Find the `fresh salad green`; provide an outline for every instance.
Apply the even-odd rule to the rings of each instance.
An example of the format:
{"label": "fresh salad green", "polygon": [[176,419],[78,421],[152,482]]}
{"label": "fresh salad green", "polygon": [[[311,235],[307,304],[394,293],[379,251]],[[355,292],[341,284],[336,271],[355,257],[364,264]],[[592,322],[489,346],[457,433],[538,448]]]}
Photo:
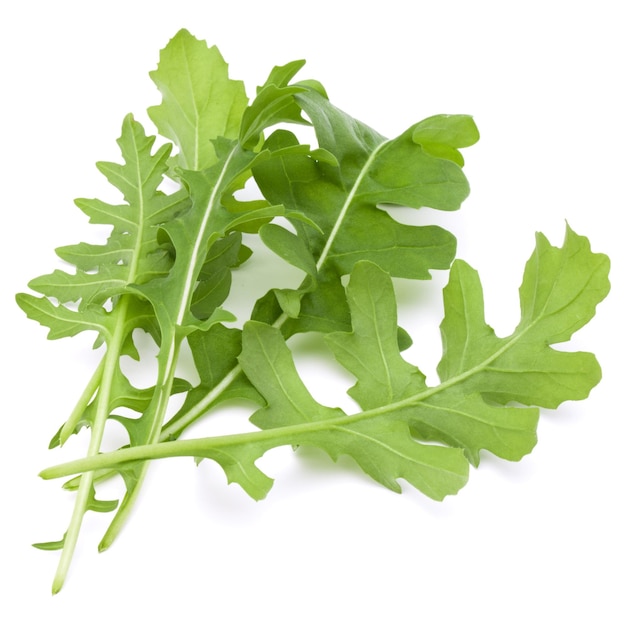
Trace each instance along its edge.
{"label": "fresh salad green", "polygon": [[[305,63],[298,61],[274,68],[249,102],[242,82],[231,80],[220,52],[182,30],[168,43],[152,76],[163,101],[147,111],[160,137],[149,136],[131,114],[124,119],[119,145],[123,163],[98,163],[98,168],[125,199],[120,206],[96,199],[75,201],[92,223],[113,226],[106,243],[69,245],[57,250],[59,257],[76,268],[73,272],[57,270],[28,283],[40,295],[18,294],[17,302],[30,318],[49,328],[50,340],[93,331],[104,356],[71,413],[50,444],[57,447],[85,427],[92,434],[85,458],[43,470],[43,478],[72,477],[64,486],[77,492],[74,511],[63,539],[35,545],[62,552],[52,591],[57,593],[64,584],[86,510],[116,512],[99,546],[108,549],[129,517],[152,459],[176,456],[213,460],[254,499],[264,498],[273,481],[254,464],[266,451],[279,446],[316,445],[334,458],[350,455],[370,477],[398,492],[400,477],[436,501],[457,492],[467,481],[469,466],[479,464],[481,449],[515,462],[535,446],[539,406],[554,408],[564,401],[584,398],[600,379],[600,369],[592,354],[556,351],[550,344],[565,342],[590,319],[609,290],[607,256],[591,252],[588,241],[568,227],[562,248],[553,247],[539,234],[520,289],[521,319],[511,336],[498,338],[485,321],[481,283],[476,271],[455,257],[454,235],[436,225],[410,226],[393,219],[393,206],[456,211],[469,193],[461,150],[477,142],[478,132],[471,116],[438,115],[414,124],[396,138],[387,138],[334,106],[319,81],[294,79]],[[401,356],[412,340],[397,322],[393,277],[426,280],[434,269],[451,271],[444,293],[443,355],[438,368],[439,385],[429,387],[421,371]],[[317,403],[297,373],[288,339],[298,333],[315,333],[357,382],[348,392],[361,408],[352,414]],[[301,272],[300,283],[272,289],[256,302],[249,320],[237,320],[227,309],[233,271],[256,275],[255,257],[243,237],[258,237],[263,246]],[[234,397],[255,403],[250,432],[184,440],[181,435],[223,401]],[[137,388],[122,371],[122,358],[145,359],[136,332],[145,331],[158,347],[157,372],[150,388]],[[125,489],[120,502],[97,499],[97,484],[114,474],[122,475]],[[101,452],[104,435],[112,421],[125,427],[129,444],[114,452]],[[179,354],[188,345],[200,380],[193,385],[180,374]],[[299,128],[312,127],[318,144],[300,144]],[[169,419],[172,396],[185,393],[181,408]],[[259,196],[238,193],[250,182]]]}

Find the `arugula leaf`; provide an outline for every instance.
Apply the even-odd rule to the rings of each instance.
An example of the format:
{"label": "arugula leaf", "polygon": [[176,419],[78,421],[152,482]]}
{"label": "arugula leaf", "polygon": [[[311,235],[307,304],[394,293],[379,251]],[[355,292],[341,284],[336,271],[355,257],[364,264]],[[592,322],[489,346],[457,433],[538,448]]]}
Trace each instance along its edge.
{"label": "arugula leaf", "polygon": [[485,449],[507,460],[518,460],[531,451],[536,441],[535,428],[539,410],[509,405],[515,403],[556,408],[562,401],[584,399],[601,378],[600,368],[592,354],[555,351],[549,344],[565,341],[593,317],[597,303],[608,294],[608,258],[591,253],[586,239],[577,235],[568,227],[563,249],[552,248],[543,235],[538,235],[536,249],[527,266],[520,292],[522,319],[510,338],[498,338],[484,320],[482,288],[477,273],[462,261],[455,261],[444,295],[445,317],[441,325],[444,353],[438,368],[441,384],[429,390],[418,369],[402,360],[392,340],[395,314],[389,304],[392,300],[370,271],[368,280],[356,285],[352,290],[361,289],[352,299],[354,331],[350,334],[337,334],[329,336],[329,343],[339,361],[358,378],[358,383],[349,391],[365,411],[400,402],[408,397],[423,398],[417,403],[412,403],[407,415],[413,436],[421,440],[431,440],[462,448],[473,463],[478,465],[480,449]]}
{"label": "arugula leaf", "polygon": [[229,78],[228,67],[217,47],[207,47],[206,43],[197,39],[186,30],[182,28],[161,52],[158,68],[149,74],[163,96],[162,104],[149,108],[148,113],[161,134],[179,147],[180,152],[172,165],[191,170],[202,170],[216,163],[218,159],[212,141],[220,137],[234,139],[238,137],[241,119],[248,102],[243,83]]}
{"label": "arugula leaf", "polygon": [[[141,327],[152,328],[141,313],[145,306],[129,293],[131,284],[138,284],[164,274],[170,264],[169,257],[163,253],[156,238],[160,225],[188,205],[187,195],[181,191],[168,196],[158,190],[166,169],[171,146],[167,145],[152,153],[155,138],[146,136],[141,125],[128,115],[124,121],[119,144],[125,164],[101,163],[97,166],[111,183],[123,193],[126,205],[114,206],[98,200],[77,200],[77,204],[90,218],[91,223],[112,224],[113,229],[108,241],[103,247],[83,244],[61,248],[58,255],[77,264],[76,274],[69,274],[59,270],[31,281],[29,286],[45,295],[39,297],[18,293],[17,302],[29,317],[50,328],[49,338],[67,337],[86,330],[95,330],[98,335],[97,343],[104,342],[107,347],[104,357],[70,417],[53,441],[53,445],[64,443],[71,434],[85,424],[92,428],[88,454],[98,455],[107,420],[113,407],[125,406],[130,384],[120,369],[120,358],[125,354],[138,357],[132,338],[132,331]],[[94,509],[93,476],[88,473],[81,477],[74,512],[63,542],[56,543],[63,551],[53,586],[54,593],[61,589],[76,544],[83,516],[87,510]]]}
{"label": "arugula leaf", "polygon": [[[274,158],[258,165],[254,171],[256,181],[266,197],[289,208],[297,207],[313,220],[315,227],[303,222],[292,222],[298,236],[308,249],[308,259],[300,256],[296,266],[306,263],[308,273],[316,278],[315,289],[306,284],[299,290],[302,306],[297,318],[284,321],[286,336],[307,330],[326,331],[349,327],[346,306],[338,307],[337,296],[341,292],[340,277],[349,273],[357,260],[370,259],[394,276],[418,279],[429,279],[431,269],[447,269],[455,254],[456,242],[452,234],[437,226],[409,226],[394,220],[390,213],[380,208],[382,204],[396,204],[414,208],[428,207],[441,210],[457,210],[470,191],[457,157],[453,160],[432,155],[421,146],[420,130],[436,123],[448,131],[440,135],[450,151],[476,142],[479,134],[470,116],[440,116],[418,123],[393,140],[386,139],[370,128],[341,111],[314,90],[296,96],[297,101],[312,120],[321,149],[335,157],[335,162],[292,151],[275,151]],[[280,303],[270,295],[256,307],[254,318],[269,322],[277,317]],[[294,137],[282,131],[268,140],[288,147],[296,142]],[[269,246],[285,258],[277,246],[268,241]],[[315,262],[315,272],[309,269],[311,256]]]}
{"label": "arugula leaf", "polygon": [[246,374],[264,396],[268,406],[257,411],[250,420],[262,429],[288,429],[295,426],[290,445],[313,445],[324,450],[334,459],[345,453],[355,459],[364,471],[385,486],[395,491],[401,490],[395,479],[402,477],[434,499],[440,499],[459,490],[467,480],[467,463],[461,451],[441,446],[426,446],[412,440],[407,425],[393,419],[393,412],[389,411],[384,415],[348,416],[341,410],[324,407],[315,401],[299,378],[290,353],[278,331],[257,322],[249,322],[244,329],[244,347],[241,358],[242,365]]}
{"label": "arugula leaf", "polygon": [[[439,499],[456,492],[467,480],[468,462],[478,464],[480,450],[488,450],[504,459],[519,460],[535,446],[538,409],[533,406],[516,406],[511,403],[552,407],[565,400],[585,398],[601,377],[596,359],[586,352],[558,352],[549,344],[564,341],[593,317],[597,304],[608,294],[608,257],[591,252],[588,240],[568,228],[562,248],[553,247],[539,234],[535,251],[528,263],[520,290],[521,322],[511,336],[499,339],[484,322],[482,291],[476,272],[462,261],[455,261],[444,295],[445,316],[442,325],[444,350],[439,369],[442,383],[433,387],[426,386],[421,371],[401,358],[395,339],[396,323],[395,300],[390,276],[369,260],[357,263],[347,289],[354,330],[329,334],[327,339],[339,362],[355,375],[357,382],[350,392],[364,409],[352,415],[319,404],[310,394],[299,377],[280,330],[253,320],[244,326],[241,362],[244,372],[267,401],[250,419],[263,430],[244,434],[164,443],[114,452],[49,468],[40,474],[47,479],[82,471],[120,466],[137,460],[181,456],[212,459],[221,464],[230,481],[239,483],[253,498],[263,497],[272,484],[254,463],[266,450],[283,445],[313,445],[326,451],[333,459],[343,453],[352,456],[366,473],[388,488],[399,492],[398,478],[403,478],[432,498]],[[480,347],[475,357],[468,350]]]}

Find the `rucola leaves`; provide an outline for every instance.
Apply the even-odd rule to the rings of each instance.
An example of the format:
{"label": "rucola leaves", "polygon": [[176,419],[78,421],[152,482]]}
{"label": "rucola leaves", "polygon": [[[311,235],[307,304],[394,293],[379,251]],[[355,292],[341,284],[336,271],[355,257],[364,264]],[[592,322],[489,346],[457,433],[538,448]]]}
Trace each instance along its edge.
{"label": "rucola leaves", "polygon": [[[518,460],[535,446],[538,406],[554,407],[564,400],[584,398],[600,378],[600,369],[591,354],[558,352],[549,345],[565,341],[588,320],[608,291],[608,259],[590,251],[588,241],[569,230],[562,248],[554,248],[540,235],[520,288],[521,322],[510,337],[498,338],[485,321],[480,281],[475,271],[461,261],[454,262],[444,294],[443,354],[439,367],[440,385],[428,387],[420,370],[400,355],[412,339],[398,327],[392,277],[427,279],[433,269],[448,269],[455,255],[455,236],[436,225],[409,226],[394,219],[394,206],[450,211],[458,209],[469,192],[460,150],[479,140],[474,120],[464,115],[433,115],[391,140],[334,106],[318,81],[291,82],[304,63],[300,60],[274,68],[249,103],[242,83],[231,79],[221,54],[183,29],[168,43],[152,76],[163,101],[147,111],[162,138],[173,141],[154,150],[155,142],[131,116],[125,118],[119,143],[124,163],[97,165],[113,186],[123,192],[125,203],[116,207],[98,199],[76,201],[92,222],[114,227],[106,244],[78,244],[57,249],[60,257],[77,268],[75,273],[56,271],[29,283],[42,297],[19,293],[17,300],[28,316],[48,327],[51,340],[95,330],[95,347],[104,344],[104,356],[69,417],[51,441],[58,446],[83,427],[92,429],[86,458],[44,470],[44,478],[78,474],[64,486],[77,490],[75,510],[63,540],[37,544],[38,548],[63,550],[53,589],[62,587],[86,510],[116,513],[99,547],[109,547],[135,504],[150,459],[178,456],[212,459],[256,500],[265,496],[274,482],[255,465],[264,452],[279,446],[314,445],[335,458],[349,454],[372,479],[397,492],[401,478],[437,501],[465,485],[470,464],[478,465],[482,449],[509,460]],[[349,392],[362,409],[350,415],[315,400],[299,376],[286,340],[301,332],[320,332],[337,360],[356,380]],[[299,285],[272,289],[256,303],[249,320],[231,328],[234,317],[225,310],[235,267],[253,273],[256,268],[242,237],[257,234],[267,248],[303,273]],[[189,425],[205,417],[214,405],[231,398],[244,398],[260,407],[249,418],[258,429],[248,433],[177,441]],[[119,360],[127,355],[144,362],[134,332],[148,332],[158,347],[157,372],[150,388],[139,388],[123,374]],[[125,489],[121,504],[96,498],[96,483],[114,472],[123,476]],[[101,453],[106,427],[111,418],[127,429],[128,446],[115,452]],[[194,387],[177,376],[179,354],[189,344],[200,383]],[[301,145],[294,131],[302,123],[313,126],[318,146]],[[166,423],[171,395],[186,392],[182,408]],[[253,177],[260,193],[253,199],[239,193]],[[168,195],[160,189],[166,175],[175,190]]]}
{"label": "rucola leaves", "polygon": [[439,367],[441,383],[429,388],[418,368],[402,359],[397,344],[396,305],[390,276],[368,260],[357,263],[347,289],[354,330],[328,334],[327,340],[338,361],[358,379],[350,392],[364,410],[351,415],[319,404],[306,389],[297,372],[290,352],[277,328],[252,320],[244,327],[241,363],[246,375],[264,397],[266,405],[253,414],[250,420],[262,430],[245,434],[165,443],[155,446],[120,451],[51,468],[42,473],[47,479],[83,471],[121,466],[133,460],[183,455],[212,459],[221,464],[230,480],[239,483],[255,499],[264,495],[272,482],[253,464],[266,450],[283,445],[313,445],[326,451],[333,459],[344,453],[353,457],[366,473],[391,490],[400,491],[397,478],[402,478],[436,500],[455,493],[466,483],[469,461],[477,466],[481,449],[506,459],[517,461],[532,450],[536,441],[537,406],[554,407],[564,401],[584,398],[600,379],[600,369],[594,357],[586,352],[558,352],[550,344],[563,341],[593,317],[596,306],[609,292],[607,256],[590,252],[588,241],[568,228],[563,248],[553,247],[539,234],[536,249],[528,263],[520,291],[521,321],[510,337],[498,338],[484,320],[482,290],[477,273],[463,261],[455,261],[444,295],[445,316],[442,325],[444,351]]}
{"label": "rucola leaves", "polygon": [[[259,233],[264,243],[279,256],[305,273],[302,283],[294,289],[272,290],[254,306],[253,318],[278,327],[286,338],[297,332],[344,330],[350,329],[349,313],[341,277],[349,273],[357,260],[368,259],[376,262],[394,276],[419,279],[429,279],[431,269],[447,269],[454,256],[456,241],[452,234],[437,226],[408,226],[397,221],[386,211],[376,208],[380,202],[402,204],[418,209],[424,207],[446,210],[457,210],[469,192],[469,186],[460,166],[462,159],[457,149],[475,142],[479,138],[474,122],[467,116],[436,116],[415,125],[396,139],[387,140],[370,128],[335,107],[317,91],[307,90],[296,94],[295,98],[312,120],[322,150],[300,150],[295,136],[286,131],[276,131],[265,144],[272,150],[270,158],[255,163],[253,173],[265,197],[299,217],[291,220],[295,234],[277,224],[264,225]],[[247,386],[235,361],[240,349],[236,341],[228,357],[233,365],[219,381],[213,376],[205,381],[203,365],[198,367],[202,383],[190,393],[182,409],[164,428],[169,437],[175,437],[222,399],[246,390]],[[216,327],[190,339],[192,353],[204,354],[220,329]],[[437,145],[447,158],[431,155],[420,142],[425,138],[429,147]],[[299,218],[303,212],[310,220]],[[404,343],[409,339],[401,334]]]}
{"label": "rucola leaves", "polygon": [[[113,206],[99,200],[76,201],[95,223],[113,224],[113,233],[105,246],[83,244],[61,248],[58,255],[78,266],[75,275],[59,271],[32,281],[30,286],[44,295],[43,299],[20,293],[17,301],[30,317],[50,327],[49,338],[67,337],[87,329],[98,332],[96,344],[107,343],[106,355],[79,400],[73,414],[52,441],[61,444],[82,425],[93,429],[89,455],[99,454],[107,420],[112,417],[126,427],[131,445],[148,444],[157,441],[171,395],[186,387],[175,379],[178,353],[185,336],[233,317],[218,308],[228,294],[230,268],[240,262],[241,230],[254,230],[284,210],[264,200],[240,204],[232,196],[250,176],[252,163],[268,157],[268,150],[260,151],[261,134],[266,125],[273,125],[294,112],[287,103],[300,88],[286,86],[302,63],[295,63],[273,71],[267,84],[259,90],[256,102],[246,109],[240,84],[227,78],[226,67],[219,56],[209,52],[186,31],[181,31],[165,49],[156,79],[164,92],[164,104],[151,111],[161,131],[179,142],[179,160],[188,167],[203,167],[202,171],[179,169],[172,173],[184,184],[169,197],[158,189],[167,170],[171,144],[166,144],[151,155],[154,137],[148,138],[130,115],[125,121],[120,145],[125,165],[104,163],[99,166],[110,182],[124,194],[127,205]],[[120,369],[120,357],[126,354],[138,357],[132,334],[137,327],[150,331],[159,345],[158,376],[151,390],[135,390]],[[78,489],[75,511],[64,540],[43,545],[64,548],[53,589],[56,593],[62,586],[85,511],[102,509],[95,499],[92,473],[72,485]],[[145,473],[145,464],[122,471],[127,490],[124,500],[100,546],[104,550],[115,537],[131,507]],[[135,420],[112,414],[120,406],[141,413]],[[164,115],[179,106],[183,117],[164,122]],[[212,85],[188,87],[199,74]],[[214,82],[220,85],[220,98],[210,98]],[[200,147],[199,140],[210,145],[209,151]],[[186,152],[190,137],[197,142]]]}
{"label": "rucola leaves", "polygon": [[[181,106],[193,96],[193,104],[185,105],[185,131],[178,133],[163,122],[163,109],[153,110],[156,123],[179,142],[180,154],[184,154],[189,128],[196,143],[192,151],[194,167],[202,164],[203,170],[177,168],[176,173],[189,195],[189,208],[162,225],[159,232],[173,252],[174,259],[168,273],[143,284],[131,286],[131,291],[151,304],[160,332],[160,347],[158,357],[158,374],[151,400],[141,417],[142,431],[134,430],[132,445],[148,445],[158,441],[174,387],[176,368],[183,340],[192,333],[206,331],[217,323],[234,320],[233,316],[219,308],[228,293],[230,270],[239,258],[241,231],[254,232],[273,217],[284,214],[283,207],[261,200],[244,203],[234,200],[233,195],[250,177],[254,164],[270,158],[270,150],[259,147],[261,135],[266,126],[283,121],[285,108],[290,112],[293,95],[304,89],[287,85],[301,64],[295,63],[274,70],[252,104],[241,112],[239,91],[235,86],[217,101],[210,100],[211,88],[204,87],[198,96],[195,90],[189,91],[188,85],[202,69],[210,78],[215,59],[207,53],[189,64],[190,46],[199,53],[197,41],[183,30],[164,51],[158,73],[158,84],[164,95],[163,108],[172,101]],[[105,550],[116,537],[134,503],[147,469],[147,464],[126,469],[122,472],[127,490],[122,503],[100,545]],[[212,143],[215,157],[208,153],[200,160],[198,143],[201,138]],[[185,58],[184,69],[189,71],[188,81],[180,81],[178,65],[171,58]],[[235,134],[234,138],[209,136],[222,128],[224,133]],[[188,119],[191,112],[199,109],[203,114]],[[221,121],[214,127],[214,116]]]}

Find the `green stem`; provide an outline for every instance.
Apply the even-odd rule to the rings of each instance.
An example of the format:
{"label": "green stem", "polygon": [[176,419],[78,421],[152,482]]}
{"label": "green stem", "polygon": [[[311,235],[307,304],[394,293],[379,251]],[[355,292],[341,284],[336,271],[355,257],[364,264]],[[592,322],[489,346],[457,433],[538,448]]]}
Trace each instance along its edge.
{"label": "green stem", "polygon": [[[158,443],[161,431],[160,427],[163,422],[164,416],[167,409],[175,374],[176,365],[180,349],[181,339],[174,337],[167,343],[168,349],[160,354],[159,358],[162,365],[159,369],[159,381],[155,388],[155,394],[148,410],[149,432],[147,439],[147,445]],[[132,483],[128,486],[124,497],[114,517],[98,547],[100,552],[104,551],[109,548],[121,531],[128,517],[139,494],[149,466],[149,463],[143,463],[139,469],[133,474]]]}
{"label": "green stem", "polygon": [[74,432],[79,421],[82,417],[87,407],[97,391],[100,384],[105,366],[105,357],[103,357],[100,362],[92,377],[85,388],[68,419],[63,426],[60,432],[60,444],[63,445]]}
{"label": "green stem", "polygon": [[[99,455],[106,422],[109,416],[110,404],[110,397],[114,378],[124,340],[126,317],[128,306],[128,297],[122,297],[119,302],[118,319],[114,333],[107,345],[107,352],[101,363],[102,369],[97,400],[97,409],[91,428],[91,436],[87,454],[91,458]],[[53,582],[52,589],[53,594],[59,593],[64,584],[78,539],[83,518],[87,510],[93,486],[93,472],[87,472],[81,476],[74,507],[69,526],[65,536],[61,556]]]}

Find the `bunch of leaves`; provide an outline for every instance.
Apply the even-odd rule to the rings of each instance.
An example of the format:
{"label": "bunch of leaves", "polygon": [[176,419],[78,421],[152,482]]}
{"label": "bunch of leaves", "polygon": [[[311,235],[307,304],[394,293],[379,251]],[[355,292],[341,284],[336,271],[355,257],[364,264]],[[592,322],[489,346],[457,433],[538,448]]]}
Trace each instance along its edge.
{"label": "bunch of leaves", "polygon": [[[298,62],[274,69],[249,106],[241,83],[228,79],[226,65],[219,54],[183,30],[164,51],[158,71],[152,75],[164,94],[163,104],[150,110],[156,123],[164,127],[163,134],[180,142],[179,151],[174,160],[169,160],[173,144],[167,143],[152,154],[155,137],[147,137],[142,127],[129,116],[125,119],[119,143],[124,164],[102,163],[98,165],[111,184],[121,191],[127,203],[117,207],[99,200],[77,200],[77,204],[89,217],[91,222],[114,226],[105,245],[81,244],[58,249],[59,256],[76,267],[75,274],[59,270],[33,280],[29,287],[43,295],[18,294],[18,303],[30,317],[50,328],[49,338],[54,339],[93,329],[97,332],[96,346],[106,344],[105,356],[72,413],[53,440],[53,445],[62,444],[84,425],[92,429],[88,455],[99,454],[107,420],[114,419],[127,429],[130,446],[157,442],[171,395],[186,390],[189,384],[176,379],[176,365],[183,340],[192,333],[205,331],[216,323],[235,319],[220,307],[229,293],[230,273],[248,254],[241,244],[241,231],[253,232],[272,217],[284,214],[283,208],[262,200],[239,204],[233,194],[250,178],[252,165],[269,157],[269,150],[263,147],[261,137],[264,128],[287,120],[302,123],[298,108],[293,105],[293,95],[305,88],[287,85],[302,63]],[[118,503],[96,501],[93,474],[85,474],[73,485],[78,490],[74,514],[63,540],[38,545],[43,548],[63,548],[61,561],[54,585],[55,592],[62,586],[86,510],[111,511]],[[150,389],[136,389],[124,375],[119,360],[124,356],[140,357],[132,337],[136,329],[148,330],[159,346],[157,378]],[[122,525],[145,475],[146,464],[122,472],[127,491],[101,544],[101,549],[108,547]],[[158,189],[169,171],[179,183],[176,191],[167,195]],[[139,415],[133,418],[114,413],[121,407]],[[186,60],[186,74],[180,72],[180,62]],[[213,89],[219,90],[220,98],[210,98]]]}
{"label": "bunch of leaves", "polygon": [[241,434],[187,440],[133,448],[48,468],[42,475],[48,479],[101,468],[121,468],[138,460],[183,456],[212,459],[221,465],[231,481],[239,483],[253,498],[263,498],[273,483],[254,463],[268,450],[282,445],[313,445],[325,451],[334,459],[343,454],[353,457],[366,473],[391,490],[400,492],[399,477],[437,501],[457,492],[466,482],[470,463],[478,467],[481,449],[512,462],[520,459],[535,447],[539,406],[555,408],[564,401],[584,399],[601,378],[600,367],[592,353],[556,351],[550,344],[565,342],[594,316],[597,304],[609,293],[607,256],[591,252],[588,240],[568,228],[562,248],[554,247],[539,233],[519,290],[521,314],[519,324],[510,336],[499,338],[485,321],[482,286],[477,272],[462,260],[454,261],[443,295],[445,317],[440,325],[444,351],[438,367],[439,385],[428,387],[420,369],[402,358],[397,341],[396,301],[391,277],[373,262],[359,261],[353,270],[347,290],[353,330],[332,332],[324,337],[338,362],[355,376],[356,382],[349,392],[363,410],[353,414],[321,405],[314,399],[298,375],[291,353],[278,329],[253,320],[245,323],[240,361],[244,372],[264,398],[263,405],[250,418],[259,430]]}
{"label": "bunch of leaves", "polygon": [[[51,444],[60,446],[84,426],[92,431],[87,457],[43,471],[44,478],[76,475],[64,486],[77,491],[74,513],[63,539],[37,546],[63,550],[52,591],[62,587],[86,510],[116,512],[99,548],[107,549],[122,528],[135,502],[151,459],[178,456],[212,459],[254,498],[263,498],[273,483],[254,463],[268,450],[282,445],[314,445],[336,458],[348,454],[375,480],[397,492],[400,477],[436,500],[457,492],[467,480],[469,464],[478,465],[481,449],[514,461],[534,448],[538,406],[555,407],[564,400],[584,398],[599,380],[600,370],[592,354],[558,352],[548,345],[564,341],[589,320],[608,289],[608,259],[590,251],[588,242],[568,229],[563,248],[553,248],[539,235],[520,290],[521,322],[510,338],[498,338],[485,322],[480,281],[472,268],[455,260],[444,295],[443,356],[439,367],[440,385],[428,387],[420,370],[400,355],[412,340],[397,324],[392,277],[428,279],[432,269],[448,269],[455,258],[455,236],[438,226],[410,226],[393,219],[393,205],[449,211],[458,209],[469,192],[460,149],[476,143],[479,134],[469,115],[438,115],[419,122],[391,140],[334,106],[318,81],[292,82],[303,61],[275,67],[249,104],[242,83],[231,79],[220,53],[182,30],[168,44],[152,77],[164,99],[148,112],[161,137],[161,148],[130,115],[125,120],[119,142],[124,164],[101,163],[97,166],[124,196],[125,204],[116,207],[96,199],[76,201],[92,222],[114,226],[107,243],[60,247],[59,256],[76,267],[74,274],[58,270],[29,283],[41,296],[18,294],[18,303],[31,318],[48,327],[51,340],[95,330],[103,360]],[[317,403],[298,375],[287,341],[293,334],[308,332],[323,336],[338,362],[357,379],[349,392],[362,409],[353,415]],[[241,325],[225,310],[233,271],[254,274],[256,266],[242,236],[257,237],[268,249],[301,272],[301,284],[271,290],[254,305],[250,320]],[[242,397],[259,405],[249,420],[258,429],[242,434],[183,440],[180,435],[222,401]],[[122,373],[121,358],[145,359],[134,338],[137,330],[147,331],[158,347],[156,377],[150,388],[138,388]],[[114,473],[122,476],[125,488],[121,503],[96,499],[96,484]],[[102,442],[109,420],[124,426],[129,444],[118,451],[102,453]],[[190,348],[200,382],[194,386],[179,376],[179,354],[186,343]],[[313,127],[318,146],[300,145],[296,131],[303,123]],[[238,193],[254,177],[259,197],[245,200]],[[186,394],[181,409],[167,420],[173,394]],[[174,191],[162,192],[165,177]]]}

